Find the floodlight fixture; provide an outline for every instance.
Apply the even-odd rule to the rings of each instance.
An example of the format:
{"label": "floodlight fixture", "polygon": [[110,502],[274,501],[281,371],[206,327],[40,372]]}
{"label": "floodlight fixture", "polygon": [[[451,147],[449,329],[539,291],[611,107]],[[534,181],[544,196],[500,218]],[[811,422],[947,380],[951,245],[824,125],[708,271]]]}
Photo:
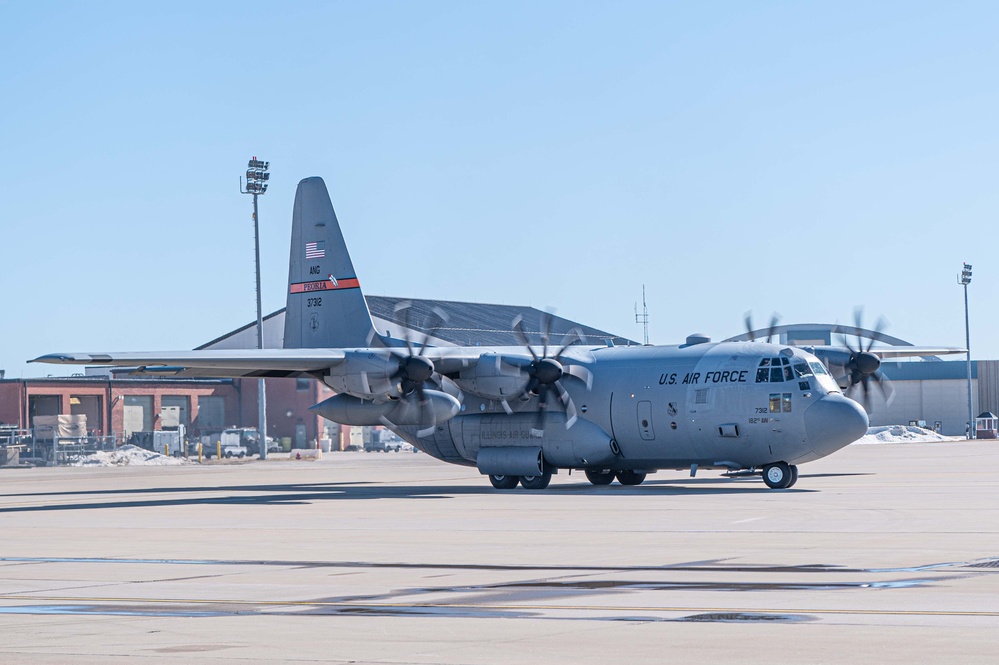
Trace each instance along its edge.
{"label": "floodlight fixture", "polygon": [[965,262],[961,273],[958,277],[958,283],[963,286],[964,290],[965,319],[966,335],[967,362],[966,367],[968,410],[968,422],[966,436],[968,440],[976,438],[974,414],[972,399],[972,384],[971,380],[972,376],[970,346],[970,331],[969,316],[968,293],[968,286],[971,282],[972,276],[972,265]]}
{"label": "floodlight fixture", "polygon": [[[258,349],[263,349],[262,310],[261,297],[260,254],[258,204],[257,200],[258,196],[266,193],[269,179],[269,162],[260,160],[254,155],[247,164],[245,189],[240,177],[240,192],[253,195],[253,216],[255,243],[256,281],[257,335]],[[258,378],[259,457],[266,460],[267,452],[266,397],[264,378]]]}

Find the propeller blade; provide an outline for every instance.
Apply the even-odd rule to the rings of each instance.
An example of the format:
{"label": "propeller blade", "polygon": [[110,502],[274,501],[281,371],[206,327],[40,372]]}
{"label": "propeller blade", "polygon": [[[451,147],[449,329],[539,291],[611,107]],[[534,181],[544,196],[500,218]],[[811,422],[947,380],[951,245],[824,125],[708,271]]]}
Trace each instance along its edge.
{"label": "propeller blade", "polygon": [[431,337],[435,336],[442,326],[449,321],[448,315],[439,307],[436,306],[431,309],[432,313],[436,315],[436,323],[431,326],[429,331],[425,332],[421,346],[418,355],[423,356],[426,351],[428,342]]}
{"label": "propeller blade", "polygon": [[563,367],[564,373],[585,383],[587,390],[592,390],[593,373],[586,367],[581,365],[567,365]]}
{"label": "propeller blade", "polygon": [[863,310],[863,306],[857,306],[854,310],[854,334],[856,337],[858,350],[863,351],[864,347],[863,339],[860,332],[862,328]]}
{"label": "propeller blade", "polygon": [[873,346],[876,340],[888,325],[887,319],[882,314],[878,319],[873,331],[875,333],[870,340],[865,350],[869,352]]}
{"label": "propeller blade", "polygon": [[523,329],[523,319],[522,315],[517,315],[514,320],[512,326],[515,333],[522,345],[525,346],[535,362],[539,359],[530,344],[529,339]]}
{"label": "propeller blade", "polygon": [[564,351],[576,341],[583,342],[583,332],[577,327],[573,327],[563,338],[562,343],[558,351],[553,356],[555,360],[560,360]]}
{"label": "propeller blade", "polygon": [[[432,435],[436,427],[436,417],[430,401],[427,397],[422,385],[418,385],[415,390],[420,403],[421,413],[420,422],[423,429],[418,430],[417,436],[421,438]],[[429,409],[429,418],[427,418],[427,413]],[[429,425],[426,423],[429,419]]]}
{"label": "propeller blade", "polygon": [[774,312],[771,319],[770,324],[768,328],[767,339],[767,343],[771,343],[773,337],[776,333],[776,329],[779,323],[781,317],[778,313]]}
{"label": "propeller blade", "polygon": [[576,408],[571,397],[562,385],[560,381],[556,381],[554,385],[557,390],[559,398],[565,406],[567,419],[565,428],[568,429],[576,422],[577,418]]}
{"label": "propeller blade", "polygon": [[410,337],[411,333],[410,320],[410,315],[413,304],[412,301],[401,301],[395,305],[394,310],[396,314],[404,310],[406,311],[405,323],[403,337],[407,349],[410,355],[413,355],[413,349]]}
{"label": "propeller blade", "polygon": [[551,325],[553,318],[551,312],[547,311],[542,313],[541,324],[541,329],[543,345],[542,359],[548,357],[548,350],[550,338]]}
{"label": "propeller blade", "polygon": [[535,437],[541,438],[544,434],[548,408],[547,395],[550,387],[546,385],[542,389],[539,395],[539,409],[534,427],[530,430],[530,434]]}
{"label": "propeller blade", "polygon": [[751,311],[747,311],[744,316],[746,331],[749,337],[749,341],[755,341],[755,334],[752,321],[752,315]]}

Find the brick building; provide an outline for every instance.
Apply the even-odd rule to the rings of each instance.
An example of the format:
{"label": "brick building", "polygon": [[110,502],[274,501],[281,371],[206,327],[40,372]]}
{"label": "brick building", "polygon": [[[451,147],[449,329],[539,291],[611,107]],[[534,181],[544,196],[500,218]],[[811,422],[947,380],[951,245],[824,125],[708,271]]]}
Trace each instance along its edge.
{"label": "brick building", "polygon": [[[191,437],[216,434],[227,427],[254,427],[257,423],[257,379],[149,379],[117,378],[97,376],[0,380],[0,425],[12,425],[20,429],[31,429],[34,416],[70,414],[87,416],[87,431],[94,436],[117,435],[125,441],[134,432],[145,432],[162,429],[161,415],[165,407],[178,407],[181,422]],[[268,435],[278,439],[287,437],[299,448],[319,438],[322,431],[321,418],[308,411],[309,407],[331,393],[323,385],[309,379],[268,379]]]}

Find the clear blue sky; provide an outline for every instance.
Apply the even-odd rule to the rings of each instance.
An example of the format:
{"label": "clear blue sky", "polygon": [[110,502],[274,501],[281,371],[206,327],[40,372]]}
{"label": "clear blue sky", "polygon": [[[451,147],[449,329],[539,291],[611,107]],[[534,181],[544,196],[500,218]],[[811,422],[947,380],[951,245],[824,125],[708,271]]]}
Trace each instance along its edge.
{"label": "clear blue sky", "polygon": [[850,321],[854,305],[864,305],[869,323],[883,313],[891,333],[915,343],[964,346],[963,298],[955,277],[964,260],[976,266],[971,292],[973,357],[999,359],[996,260],[999,4],[992,2],[541,2],[266,3],[0,2],[0,290],[3,308],[0,365],[10,378],[65,371],[24,361],[54,351],[189,349],[255,319],[251,199],[238,193],[238,179],[252,154],[271,161],[272,181],[261,203],[264,309],[269,312],[284,306],[292,202],[297,181],[316,174],[326,179],[365,293],[554,307],[561,316],[641,340],[632,307],[646,284],[653,343],[676,343],[694,331],[719,339],[741,332],[743,313],[752,309],[761,325],[775,309],[786,323]]}

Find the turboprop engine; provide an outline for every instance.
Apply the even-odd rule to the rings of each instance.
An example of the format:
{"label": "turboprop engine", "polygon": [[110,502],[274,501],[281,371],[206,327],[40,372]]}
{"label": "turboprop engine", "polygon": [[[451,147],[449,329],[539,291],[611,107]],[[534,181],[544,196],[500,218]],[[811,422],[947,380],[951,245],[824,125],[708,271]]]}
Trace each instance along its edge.
{"label": "turboprop engine", "polygon": [[399,396],[398,382],[391,377],[399,370],[400,360],[391,354],[372,350],[353,350],[346,352],[344,361],[331,368],[323,378],[324,383],[339,393],[346,393],[365,399],[385,399]]}
{"label": "turboprop engine", "polygon": [[499,400],[507,400],[521,395],[525,393],[530,377],[518,367],[512,367],[503,360],[502,356],[495,353],[483,353],[475,365],[461,370],[458,377],[452,380],[464,391],[469,392],[488,399]]}
{"label": "turboprop engine", "polygon": [[363,426],[391,424],[397,426],[426,426],[429,422],[440,423],[452,418],[460,411],[460,404],[456,398],[444,392],[433,390],[423,390],[421,401],[402,399],[379,402],[370,401],[346,394],[337,394],[309,408],[325,418],[340,424]]}

